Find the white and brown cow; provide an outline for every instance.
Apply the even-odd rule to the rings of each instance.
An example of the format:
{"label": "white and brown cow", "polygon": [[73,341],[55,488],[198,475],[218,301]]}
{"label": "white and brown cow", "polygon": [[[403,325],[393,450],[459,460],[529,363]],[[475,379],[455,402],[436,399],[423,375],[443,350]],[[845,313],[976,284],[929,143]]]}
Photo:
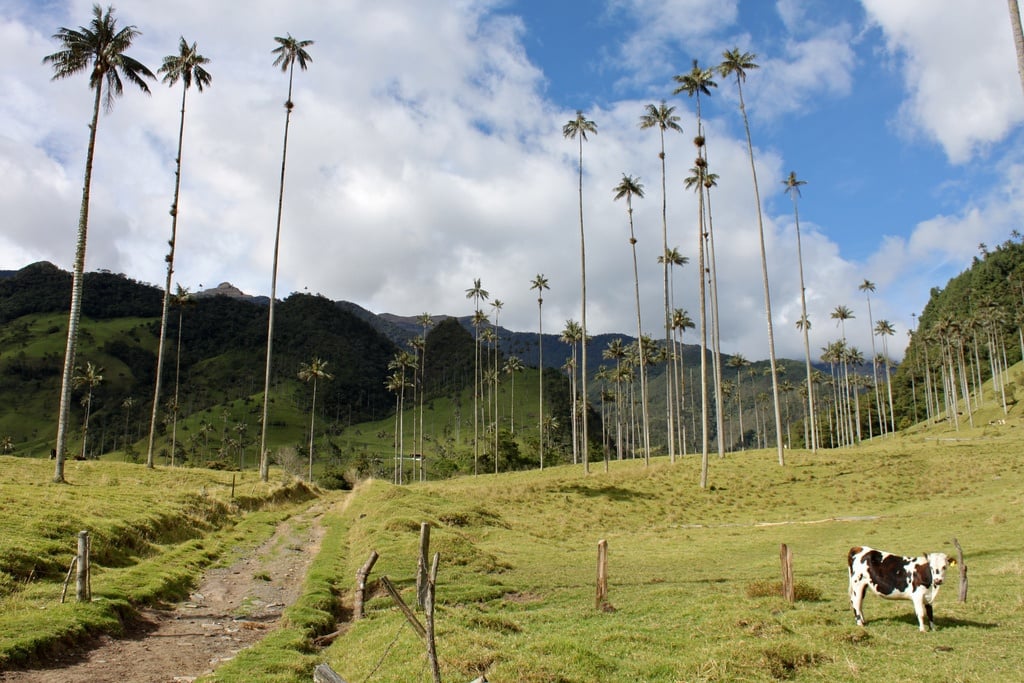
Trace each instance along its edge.
{"label": "white and brown cow", "polygon": [[868,586],[876,595],[888,599],[907,599],[912,601],[922,632],[935,628],[932,604],[943,581],[947,567],[956,565],[956,561],[943,553],[932,553],[916,557],[905,557],[866,547],[850,548],[848,557],[849,577],[849,592],[851,603],[858,625],[865,626],[865,621],[861,607]]}

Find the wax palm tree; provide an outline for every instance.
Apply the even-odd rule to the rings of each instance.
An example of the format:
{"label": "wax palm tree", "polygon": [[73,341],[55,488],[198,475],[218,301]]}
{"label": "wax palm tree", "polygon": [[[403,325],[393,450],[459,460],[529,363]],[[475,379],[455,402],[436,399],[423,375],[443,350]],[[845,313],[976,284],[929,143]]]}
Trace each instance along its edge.
{"label": "wax palm tree", "polygon": [[579,460],[579,424],[577,369],[578,365],[577,344],[583,339],[582,328],[578,322],[570,319],[566,321],[565,326],[559,337],[560,341],[570,345],[571,352],[567,364],[571,380],[570,386],[571,412],[571,432],[573,444],[573,463],[577,464]]}
{"label": "wax palm tree", "polygon": [[[663,99],[659,105],[647,104],[639,122],[640,129],[657,128],[660,136],[660,145],[659,158],[661,166],[662,204],[662,222],[663,254],[668,254],[669,250],[667,240],[667,209],[665,131],[670,130],[682,133],[682,128],[679,124],[680,117],[676,115],[674,106],[668,106]],[[665,343],[667,349],[671,347],[672,332],[671,321],[671,311],[672,305],[669,286],[669,272],[671,264],[668,259],[659,259],[663,268]],[[672,459],[675,454],[675,435],[673,427],[673,413],[674,397],[672,372],[666,372],[666,415],[668,450]]]}
{"label": "wax palm tree", "polygon": [[54,482],[64,483],[64,467],[73,372],[75,365],[81,310],[82,287],[86,252],[91,179],[101,101],[108,112],[112,109],[115,99],[123,93],[123,78],[148,94],[149,88],[143,78],[156,78],[149,69],[125,53],[140,34],[136,27],[130,25],[119,29],[111,7],[105,11],[98,5],[93,5],[93,17],[89,26],[73,29],[62,27],[53,37],[63,49],[43,58],[43,63],[52,65],[54,71],[53,80],[68,78],[88,70],[90,88],[95,91],[92,116],[90,124],[74,263],[66,349],[62,378],[57,431]]}
{"label": "wax palm tree", "polygon": [[[854,432],[853,427],[853,419],[849,407],[850,386],[849,377],[849,366],[848,362],[849,358],[846,347],[845,325],[845,321],[851,319],[855,318],[851,309],[844,305],[839,305],[834,309],[830,315],[831,319],[837,320],[837,326],[840,326],[842,337],[842,347],[843,351],[840,355],[842,370],[842,379],[844,392],[844,396],[846,400],[846,415],[850,430],[851,437]],[[860,441],[859,424],[859,419],[857,425],[857,440]]]}
{"label": "wax palm tree", "polygon": [[892,392],[889,355],[887,345],[887,337],[895,335],[895,327],[887,320],[879,320],[874,329],[874,333],[882,337],[883,352],[885,367],[885,372],[888,395],[891,431],[895,432],[895,422],[893,398]]}
{"label": "wax palm tree", "polygon": [[875,291],[876,287],[874,283],[865,278],[858,288],[860,291],[865,292],[867,302],[869,317],[869,331],[871,331],[872,359],[872,366],[875,398],[879,419],[880,429],[883,435],[886,433],[886,429],[885,412],[882,406],[881,397],[878,386],[878,364],[874,361],[878,356],[874,338],[875,330],[872,312],[870,295]]}
{"label": "wax palm tree", "polygon": [[[698,210],[698,267],[700,307],[701,353],[702,454],[700,485],[702,489],[707,487],[707,463],[709,443],[708,434],[708,387],[706,351],[707,347],[707,317],[706,304],[704,235],[705,231],[703,179],[702,175],[697,175],[696,186],[699,193]],[[703,155],[704,141],[700,95],[710,96],[710,88],[718,86],[713,80],[711,70],[701,68],[694,58],[690,72],[674,76],[674,80],[679,84],[672,94],[686,93],[696,99],[697,131],[694,142],[698,149],[698,155],[694,166],[702,172],[706,170],[707,162]]]}
{"label": "wax palm tree", "polygon": [[1021,15],[1018,0],[1008,0],[1008,7],[1010,14],[1011,27],[1015,46],[1019,77],[1021,81],[1022,88],[1024,88],[1024,31],[1022,28]]}
{"label": "wax palm tree", "polygon": [[125,423],[123,445],[123,449],[125,452],[126,457],[129,452],[129,427],[131,410],[136,404],[136,400],[131,396],[126,396],[121,403],[121,407],[125,412]]}
{"label": "wax palm tree", "polygon": [[615,407],[616,447],[617,460],[621,460],[623,456],[622,431],[622,382],[623,376],[621,371],[622,363],[626,356],[626,348],[621,338],[613,338],[602,353],[602,358],[615,361],[615,367],[610,374],[615,383],[614,403]]}
{"label": "wax palm tree", "polygon": [[812,370],[809,342],[809,332],[810,326],[807,315],[805,282],[802,261],[802,249],[799,222],[798,199],[801,193],[799,188],[807,182],[799,179],[792,170],[788,177],[782,181],[786,188],[786,193],[790,194],[793,203],[798,253],[798,265],[800,281],[801,305],[801,317],[797,324],[802,333],[805,353],[807,380],[807,393],[808,411],[810,423],[810,446],[813,454],[817,452],[817,446],[813,390],[813,384],[811,380]]}
{"label": "wax palm tree", "polygon": [[675,308],[673,312],[672,320],[673,330],[673,353],[678,369],[678,375],[675,380],[675,385],[678,391],[679,400],[676,404],[676,412],[677,432],[683,445],[682,454],[687,455],[687,445],[685,437],[685,428],[683,420],[684,386],[683,339],[686,329],[695,329],[696,325],[686,310]]}
{"label": "wax palm tree", "polygon": [[[683,399],[681,392],[681,355],[676,347],[674,315],[676,311],[674,304],[674,267],[688,264],[689,259],[681,254],[675,246],[667,250],[657,259],[659,264],[667,264],[669,271],[669,298],[672,311],[670,318],[671,335],[668,347],[671,351],[670,356],[672,366],[671,371],[666,373],[666,397],[672,397],[672,413],[668,414],[668,420],[674,424],[670,429],[670,436],[682,435],[681,414],[681,406]],[[675,448],[671,448],[670,453],[670,462],[675,463]],[[682,449],[685,453],[685,442]]]}
{"label": "wax palm tree", "polygon": [[515,374],[525,370],[525,366],[523,362],[519,357],[513,355],[508,357],[502,367],[503,372],[510,376],[511,381],[510,402],[510,434],[514,435],[514,408],[515,404],[514,391]]}
{"label": "wax palm tree", "polygon": [[87,443],[90,415],[94,389],[103,382],[103,368],[95,365],[88,361],[83,369],[80,365],[76,370],[77,374],[72,377],[72,384],[74,388],[86,387],[86,395],[81,402],[85,409],[82,433],[83,433],[81,458],[85,459],[87,455]]}
{"label": "wax palm tree", "polygon": [[[173,87],[180,80],[183,84],[177,149],[174,191],[170,212],[172,220],[169,251],[166,257],[167,271],[159,336],[153,403],[147,453],[147,467],[154,468],[154,446],[159,402],[160,398],[167,323],[172,295],[171,288],[174,266],[179,205],[183,140],[187,92],[194,82],[199,93],[210,84],[213,77],[203,68],[210,60],[199,54],[195,42],[191,46],[181,36],[178,54],[165,57],[158,73],[163,74],[163,82]],[[174,457],[174,444],[172,444],[172,465]]]}
{"label": "wax palm tree", "polygon": [[298,376],[300,380],[308,383],[312,380],[312,390],[311,413],[310,428],[308,482],[312,483],[312,471],[314,455],[314,434],[317,385],[319,380],[330,380],[334,377],[326,370],[328,362],[316,357],[308,364],[301,364]]}
{"label": "wax palm tree", "polygon": [[736,383],[736,392],[741,449],[745,450],[745,433],[743,423],[743,414],[742,391],[741,373],[744,368],[750,366],[750,363],[742,354],[738,353],[730,357],[726,364],[728,367],[736,369],[737,378]]}
{"label": "wax palm tree", "polygon": [[260,453],[260,476],[262,481],[267,481],[269,477],[269,459],[267,449],[268,410],[269,406],[272,359],[272,348],[281,226],[290,117],[295,104],[292,99],[294,68],[297,62],[301,70],[306,70],[312,60],[306,50],[314,42],[310,40],[297,40],[287,33],[286,37],[274,37],[278,45],[271,53],[276,55],[273,65],[281,67],[282,71],[288,73],[288,95],[285,103],[286,117],[283,140],[282,157],[272,271],[271,291],[268,310],[268,326]]}
{"label": "wax palm tree", "polygon": [[544,367],[543,358],[543,332],[542,317],[543,291],[549,288],[548,279],[542,274],[538,274],[531,282],[531,290],[536,288],[538,295],[538,349],[539,359],[538,363],[539,377],[538,421],[539,441],[539,467],[542,471],[544,465],[544,428],[543,371]]}
{"label": "wax palm tree", "polygon": [[474,363],[474,474],[477,474],[477,466],[479,455],[479,403],[481,387],[481,362],[480,325],[487,320],[480,307],[481,301],[486,301],[490,296],[488,291],[482,288],[481,279],[477,278],[473,280],[473,287],[466,289],[466,299],[474,299],[474,314],[473,319],[475,350]]}
{"label": "wax palm tree", "polygon": [[176,439],[176,429],[177,417],[180,406],[179,399],[180,377],[180,362],[182,342],[182,335],[183,317],[185,309],[195,305],[195,301],[187,289],[178,284],[176,292],[172,297],[170,303],[178,309],[178,322],[175,367],[175,380],[172,411],[171,466],[175,465]]}
{"label": "wax palm tree", "polygon": [[738,47],[723,52],[723,61],[717,69],[724,79],[731,75],[735,75],[739,99],[739,105],[744,124],[752,173],[758,223],[765,306],[770,360],[777,441],[777,448],[779,464],[784,466],[784,453],[781,428],[782,421],[778,382],[770,293],[763,222],[754,155],[749,126],[742,90],[742,84],[745,80],[747,71],[760,68],[754,61],[756,54],[741,52]]}
{"label": "wax palm tree", "polygon": [[494,321],[491,328],[494,356],[493,365],[490,369],[492,373],[494,424],[495,430],[494,436],[495,464],[497,474],[497,455],[499,448],[499,394],[500,372],[499,366],[500,346],[500,336],[498,328],[498,319],[505,302],[495,298],[490,304],[494,313]]}
{"label": "wax palm tree", "polygon": [[[426,344],[427,332],[433,325],[433,317],[428,313],[424,311],[417,319],[421,326],[422,331],[419,348],[420,352],[420,356],[418,360],[419,372],[419,440],[417,451],[422,459],[424,452],[423,442],[424,436],[424,412],[425,394]],[[423,471],[421,467],[421,475],[423,475]]]}
{"label": "wax palm tree", "polygon": [[646,358],[644,351],[641,311],[638,278],[638,265],[636,253],[636,241],[634,229],[632,201],[633,196],[644,198],[643,186],[638,179],[624,173],[621,182],[613,189],[615,201],[625,196],[629,223],[630,235],[629,242],[631,246],[634,275],[634,283],[637,323],[637,340],[640,358],[639,369],[641,396],[641,412],[643,441],[645,454],[645,463],[649,465],[650,449],[650,431],[649,427]]}
{"label": "wax palm tree", "polygon": [[587,331],[586,308],[586,259],[583,202],[583,164],[582,143],[587,140],[587,133],[597,134],[597,127],[594,121],[586,119],[582,111],[577,110],[575,118],[568,121],[563,127],[563,138],[578,139],[579,147],[579,210],[581,269],[581,388],[583,408],[581,453],[585,473],[589,473],[587,413]]}

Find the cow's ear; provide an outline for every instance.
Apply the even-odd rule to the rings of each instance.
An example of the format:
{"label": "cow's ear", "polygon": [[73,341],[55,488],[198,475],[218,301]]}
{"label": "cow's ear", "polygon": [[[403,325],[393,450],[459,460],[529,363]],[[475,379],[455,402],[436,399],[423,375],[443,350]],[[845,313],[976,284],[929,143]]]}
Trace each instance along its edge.
{"label": "cow's ear", "polygon": [[952,558],[951,557],[948,561],[948,565],[951,566],[955,566],[958,564],[957,563],[956,559]]}

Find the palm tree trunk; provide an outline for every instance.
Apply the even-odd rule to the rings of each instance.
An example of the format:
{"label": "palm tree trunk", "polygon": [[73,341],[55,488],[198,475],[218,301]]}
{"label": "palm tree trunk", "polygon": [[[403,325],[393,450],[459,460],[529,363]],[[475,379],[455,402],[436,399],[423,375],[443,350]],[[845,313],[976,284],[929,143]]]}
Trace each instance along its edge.
{"label": "palm tree trunk", "polygon": [[763,221],[759,195],[759,190],[748,118],[746,112],[739,75],[737,81],[740,106],[744,123],[752,172],[756,206],[757,210],[760,245],[763,282],[767,327],[775,420],[777,448],[779,465],[785,464],[782,436],[782,424],[778,382],[777,363],[776,359],[769,283]]}
{"label": "palm tree trunk", "polygon": [[[542,298],[538,298],[538,343],[539,361],[538,365],[539,375],[539,384],[538,389],[539,397],[538,401],[539,461],[539,469],[543,470],[544,466],[544,440],[543,417],[544,404],[543,397],[543,343],[542,320]],[[543,290],[538,289],[539,293]]]}
{"label": "palm tree trunk", "polygon": [[266,360],[261,429],[260,460],[260,480],[266,482],[269,478],[269,456],[267,445],[268,413],[272,365],[272,353],[276,291],[279,257],[280,238],[284,195],[288,137],[292,107],[292,81],[294,65],[290,66],[288,96],[286,103],[286,121],[284,130],[282,158],[272,271],[272,283],[269,304]]}
{"label": "palm tree trunk", "polygon": [[[662,198],[663,248],[662,252],[663,270],[665,342],[667,351],[672,354],[673,348],[671,317],[671,305],[669,285],[669,271],[670,265],[668,255],[667,228],[667,197],[664,128],[659,128],[660,136],[660,150]],[[666,416],[667,446],[671,461],[674,462],[675,454],[675,437],[673,409],[674,398],[673,385],[673,372],[666,366],[665,375],[666,397]],[[675,368],[673,357],[673,369]]]}
{"label": "palm tree trunk", "polygon": [[583,135],[579,135],[579,204],[581,255],[581,327],[582,333],[581,342],[581,391],[582,397],[581,452],[584,472],[589,474],[587,408],[588,399],[587,390],[587,352],[586,295],[586,269],[583,203],[583,173],[582,150]]}
{"label": "palm tree trunk", "polygon": [[[717,283],[710,187],[705,187],[702,191],[706,192],[707,196],[708,254],[708,264],[710,287],[710,300],[712,312],[712,342],[715,390],[716,420],[716,432],[719,457],[724,457],[723,422],[724,403],[722,393],[722,385],[719,311],[717,291]],[[704,149],[705,161],[707,157],[707,147],[705,143]]]}
{"label": "palm tree trunk", "polygon": [[1018,0],[1008,0],[1011,24],[1013,34],[1018,66],[1018,71],[1021,82],[1022,88],[1024,88],[1024,30],[1022,30],[1021,16],[1018,3]]}
{"label": "palm tree trunk", "polygon": [[69,315],[68,332],[59,406],[58,423],[55,452],[55,470],[52,482],[65,483],[64,468],[72,384],[72,377],[76,356],[81,309],[82,290],[86,250],[91,179],[102,87],[102,80],[97,80],[83,182],[83,191],[77,236],[76,249],[73,271],[71,301]]}
{"label": "palm tree trunk", "polygon": [[[175,183],[171,212],[172,218],[172,229],[167,258],[167,273],[163,301],[161,322],[159,335],[154,394],[148,443],[146,466],[151,469],[154,467],[154,445],[162,382],[162,372],[164,356],[167,324],[170,302],[176,240],[176,230],[180,189],[182,149],[187,87],[183,87],[176,160]],[[172,447],[172,462],[174,456]]]}
{"label": "palm tree trunk", "polygon": [[180,356],[182,331],[183,311],[179,309],[179,323],[177,335],[175,372],[175,379],[174,398],[172,418],[171,460],[171,466],[173,467],[175,463],[176,441],[176,424],[178,411],[180,376]]}
{"label": "palm tree trunk", "polygon": [[313,381],[313,387],[311,413],[309,447],[309,459],[308,482],[312,484],[312,477],[314,442],[315,407],[316,403],[317,379],[314,374]]}

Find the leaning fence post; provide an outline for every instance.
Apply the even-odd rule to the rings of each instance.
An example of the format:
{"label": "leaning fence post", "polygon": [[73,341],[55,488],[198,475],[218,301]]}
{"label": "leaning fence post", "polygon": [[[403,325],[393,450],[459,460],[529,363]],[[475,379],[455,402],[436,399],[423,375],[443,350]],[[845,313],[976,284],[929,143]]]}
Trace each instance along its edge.
{"label": "leaning fence post", "polygon": [[603,539],[598,542],[597,582],[596,589],[596,602],[595,607],[601,610],[607,602],[608,588],[607,559],[607,541]]}
{"label": "leaning fence post", "polygon": [[88,531],[83,530],[78,533],[77,555],[76,593],[78,602],[91,602],[91,585],[89,551],[90,544]]}
{"label": "leaning fence post", "polygon": [[364,615],[364,608],[367,579],[374,565],[379,557],[377,551],[373,550],[365,563],[356,573],[357,587],[354,599],[354,619],[361,619]]}
{"label": "leaning fence post", "polygon": [[781,544],[780,553],[780,557],[782,569],[782,591],[784,599],[791,603],[795,602],[795,591],[793,575],[792,557],[793,557],[792,549],[785,544]]}

